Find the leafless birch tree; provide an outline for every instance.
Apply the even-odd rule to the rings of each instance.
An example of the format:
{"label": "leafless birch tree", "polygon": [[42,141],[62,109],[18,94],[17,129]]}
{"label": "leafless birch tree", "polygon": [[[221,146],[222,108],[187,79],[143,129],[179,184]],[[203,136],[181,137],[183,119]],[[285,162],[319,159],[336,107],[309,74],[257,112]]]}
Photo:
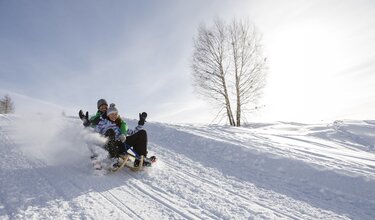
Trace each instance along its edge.
{"label": "leafless birch tree", "polygon": [[[194,42],[194,50],[192,62],[192,68],[194,83],[195,86],[200,93],[214,100],[219,105],[226,109],[226,114],[230,125],[235,126],[240,126],[243,118],[250,104],[253,104],[255,109],[258,100],[261,96],[263,87],[265,86],[266,64],[266,59],[262,54],[262,48],[260,42],[260,37],[253,26],[246,20],[234,20],[229,24],[225,24],[222,20],[216,19],[212,27],[208,28],[202,25],[198,30],[198,35]],[[231,107],[233,103],[236,108],[236,118],[235,120]]]}
{"label": "leafless birch tree", "polygon": [[198,30],[198,36],[195,40],[192,64],[194,83],[200,93],[215,100],[218,104],[225,107],[226,112],[230,125],[235,125],[235,121],[233,116],[226,77],[229,67],[228,62],[227,43],[226,45],[227,37],[226,27],[223,22],[219,20],[216,20],[212,28],[208,28],[202,25]]}

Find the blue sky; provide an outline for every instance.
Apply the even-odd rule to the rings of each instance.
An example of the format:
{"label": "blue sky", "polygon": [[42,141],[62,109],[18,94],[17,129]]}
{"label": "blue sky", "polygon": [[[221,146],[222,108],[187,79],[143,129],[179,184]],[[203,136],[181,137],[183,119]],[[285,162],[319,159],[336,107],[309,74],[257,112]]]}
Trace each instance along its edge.
{"label": "blue sky", "polygon": [[97,99],[104,98],[117,104],[121,115],[131,118],[137,117],[137,112],[149,111],[150,120],[169,122],[211,122],[215,116],[215,110],[211,109],[206,101],[193,93],[189,68],[192,49],[192,40],[200,23],[211,23],[217,15],[227,20],[237,17],[246,17],[251,19],[262,33],[270,67],[268,84],[263,101],[266,106],[262,111],[250,116],[248,120],[279,120],[308,121],[347,118],[374,118],[375,58],[375,4],[370,1],[333,1],[216,1],[212,0],[198,1],[22,1],[2,1],[0,7],[0,95],[7,93],[13,97],[18,113],[37,111],[63,110],[69,114],[75,114],[80,109],[95,111]]}

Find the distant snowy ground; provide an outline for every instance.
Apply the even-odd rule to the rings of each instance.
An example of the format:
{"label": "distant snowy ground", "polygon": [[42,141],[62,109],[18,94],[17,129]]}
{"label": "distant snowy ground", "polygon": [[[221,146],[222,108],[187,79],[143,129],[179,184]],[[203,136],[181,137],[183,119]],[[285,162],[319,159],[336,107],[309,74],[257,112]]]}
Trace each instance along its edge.
{"label": "distant snowy ground", "polygon": [[[157,155],[159,160],[156,166],[141,173],[134,173],[124,170],[117,173],[105,175],[94,175],[89,160],[89,153],[85,143],[89,141],[103,141],[100,137],[82,128],[80,121],[73,118],[63,118],[59,116],[0,116],[0,219],[205,219],[375,219],[375,121],[337,121],[331,124],[311,125],[281,122],[265,124],[252,124],[246,127],[238,128],[222,126],[174,125],[155,123],[147,123],[146,128],[149,135],[149,147],[150,155]],[[136,122],[129,120],[130,128]]]}

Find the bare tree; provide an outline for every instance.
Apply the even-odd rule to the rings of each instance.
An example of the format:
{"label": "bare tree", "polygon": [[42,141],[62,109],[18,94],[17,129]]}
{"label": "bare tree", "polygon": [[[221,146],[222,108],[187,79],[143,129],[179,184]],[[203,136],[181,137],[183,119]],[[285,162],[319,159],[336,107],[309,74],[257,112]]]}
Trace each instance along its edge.
{"label": "bare tree", "polygon": [[[200,93],[214,100],[220,107],[225,106],[227,117],[230,125],[235,126],[239,126],[249,104],[256,104],[260,96],[265,83],[266,63],[261,50],[260,38],[255,29],[248,21],[239,21],[234,19],[230,24],[225,24],[222,20],[216,19],[212,27],[208,28],[202,25],[198,30],[198,36],[194,41],[194,49],[192,65],[194,84]],[[236,109],[236,119],[235,121],[231,107],[231,103],[235,103]],[[230,94],[233,89],[234,97],[232,100]]]}
{"label": "bare tree", "polygon": [[201,25],[198,30],[198,36],[195,40],[192,64],[194,83],[199,92],[204,95],[213,99],[221,105],[225,105],[226,112],[230,125],[235,125],[235,123],[231,107],[226,77],[229,65],[228,64],[228,55],[226,46],[226,28],[224,23],[220,20],[216,20],[213,27],[209,29],[205,26]]}
{"label": "bare tree", "polygon": [[240,126],[242,117],[241,116],[242,112],[247,109],[245,107],[252,103],[252,104],[256,104],[261,95],[262,90],[265,86],[266,66],[266,59],[262,54],[262,47],[260,43],[260,37],[256,31],[255,27],[246,20],[236,20],[234,19],[228,28],[229,30],[229,38],[231,46],[230,54],[232,54],[233,64],[232,68],[235,79],[236,112],[236,126]]}
{"label": "bare tree", "polygon": [[15,108],[12,99],[11,101],[11,97],[9,95],[5,95],[3,99],[1,100],[0,101],[0,113],[3,114],[14,113]]}

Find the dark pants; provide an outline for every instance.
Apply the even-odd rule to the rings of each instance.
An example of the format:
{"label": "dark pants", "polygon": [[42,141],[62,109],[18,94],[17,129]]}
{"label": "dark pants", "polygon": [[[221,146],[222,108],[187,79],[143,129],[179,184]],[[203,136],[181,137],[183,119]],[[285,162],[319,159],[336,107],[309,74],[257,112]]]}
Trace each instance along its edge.
{"label": "dark pants", "polygon": [[[132,146],[134,151],[140,156],[142,155],[146,157],[147,155],[147,133],[145,130],[141,130],[136,133],[127,137],[125,143],[130,146]],[[105,147],[109,152],[111,157],[117,157],[122,153],[126,153],[127,149],[127,148],[123,142],[119,141],[115,141],[114,138],[115,132],[111,129],[105,133],[105,136],[109,137],[109,141],[107,145]]]}
{"label": "dark pants", "polygon": [[132,146],[135,152],[140,156],[142,155],[146,157],[148,152],[147,151],[147,133],[145,130],[141,130],[136,133],[132,135],[128,136],[127,136],[125,144]]}

